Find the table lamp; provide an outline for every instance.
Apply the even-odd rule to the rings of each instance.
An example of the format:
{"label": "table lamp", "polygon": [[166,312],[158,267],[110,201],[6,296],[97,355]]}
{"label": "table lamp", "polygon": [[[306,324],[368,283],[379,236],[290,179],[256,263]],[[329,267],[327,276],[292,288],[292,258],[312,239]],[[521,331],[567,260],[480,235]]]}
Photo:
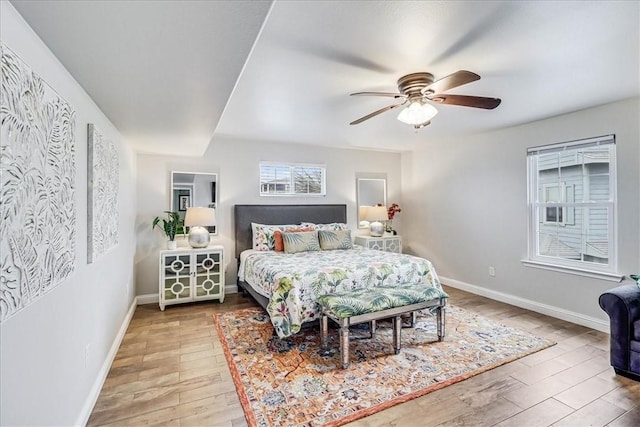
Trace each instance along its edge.
{"label": "table lamp", "polygon": [[207,247],[210,241],[210,235],[207,227],[216,225],[216,220],[215,209],[211,208],[193,207],[195,208],[187,208],[184,225],[189,228],[189,232],[188,239],[189,243],[192,248],[202,248]]}
{"label": "table lamp", "polygon": [[384,233],[384,224],[379,221],[387,221],[388,217],[387,208],[383,206],[376,206],[374,207],[369,207],[366,214],[366,218],[370,223],[370,235],[376,237],[381,237]]}

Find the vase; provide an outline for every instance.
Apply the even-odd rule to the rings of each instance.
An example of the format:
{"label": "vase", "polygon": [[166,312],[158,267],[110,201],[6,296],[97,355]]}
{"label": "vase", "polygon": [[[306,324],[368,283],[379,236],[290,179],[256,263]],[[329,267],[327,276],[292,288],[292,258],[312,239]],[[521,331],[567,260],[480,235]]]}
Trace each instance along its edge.
{"label": "vase", "polygon": [[169,250],[173,250],[177,249],[177,241],[173,240],[168,240],[167,243],[167,249]]}

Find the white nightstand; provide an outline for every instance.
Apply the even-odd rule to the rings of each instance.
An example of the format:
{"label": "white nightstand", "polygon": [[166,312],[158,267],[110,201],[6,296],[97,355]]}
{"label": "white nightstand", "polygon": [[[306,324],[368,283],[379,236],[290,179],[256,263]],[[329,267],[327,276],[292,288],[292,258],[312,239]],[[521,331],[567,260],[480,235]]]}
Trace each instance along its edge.
{"label": "white nightstand", "polygon": [[182,248],[175,250],[164,250],[159,253],[159,303],[160,309],[164,310],[166,305],[195,301],[214,299],[219,299],[221,304],[224,300],[224,275],[223,246],[217,245],[200,249]]}
{"label": "white nightstand", "polygon": [[371,236],[355,236],[355,243],[370,249],[385,251],[389,252],[402,253],[402,241],[401,236],[397,235],[390,236],[375,237]]}

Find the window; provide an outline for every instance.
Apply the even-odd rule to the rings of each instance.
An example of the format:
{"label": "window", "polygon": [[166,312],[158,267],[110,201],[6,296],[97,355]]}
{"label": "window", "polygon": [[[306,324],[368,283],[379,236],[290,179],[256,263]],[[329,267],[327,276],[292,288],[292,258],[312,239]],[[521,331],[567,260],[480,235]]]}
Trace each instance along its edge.
{"label": "window", "polygon": [[573,208],[566,207],[548,206],[550,204],[564,204],[565,202],[574,203],[574,193],[575,189],[574,185],[567,185],[566,183],[556,184],[543,184],[543,194],[542,192],[543,202],[548,205],[543,211],[544,216],[543,223],[555,223],[560,225],[573,224],[575,220],[573,220],[575,212]]}
{"label": "window", "polygon": [[262,162],[260,164],[260,196],[279,195],[313,195],[322,196],[326,194],[326,186],[325,182],[326,170],[324,165],[300,164],[281,164]]}
{"label": "window", "polygon": [[611,135],[590,139],[530,148],[528,154],[529,260],[551,266],[565,267],[576,270],[599,271],[613,273],[616,267],[616,184],[615,137]]}

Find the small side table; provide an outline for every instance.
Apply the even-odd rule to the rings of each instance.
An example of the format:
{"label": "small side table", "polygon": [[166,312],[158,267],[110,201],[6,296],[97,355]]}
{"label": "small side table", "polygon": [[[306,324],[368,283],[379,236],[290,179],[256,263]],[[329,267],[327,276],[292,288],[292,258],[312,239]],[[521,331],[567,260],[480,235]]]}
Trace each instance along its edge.
{"label": "small side table", "polygon": [[160,309],[164,311],[166,305],[202,300],[217,299],[222,303],[224,299],[224,269],[223,246],[216,245],[200,249],[181,248],[176,250],[162,250],[159,255],[159,301]]}

